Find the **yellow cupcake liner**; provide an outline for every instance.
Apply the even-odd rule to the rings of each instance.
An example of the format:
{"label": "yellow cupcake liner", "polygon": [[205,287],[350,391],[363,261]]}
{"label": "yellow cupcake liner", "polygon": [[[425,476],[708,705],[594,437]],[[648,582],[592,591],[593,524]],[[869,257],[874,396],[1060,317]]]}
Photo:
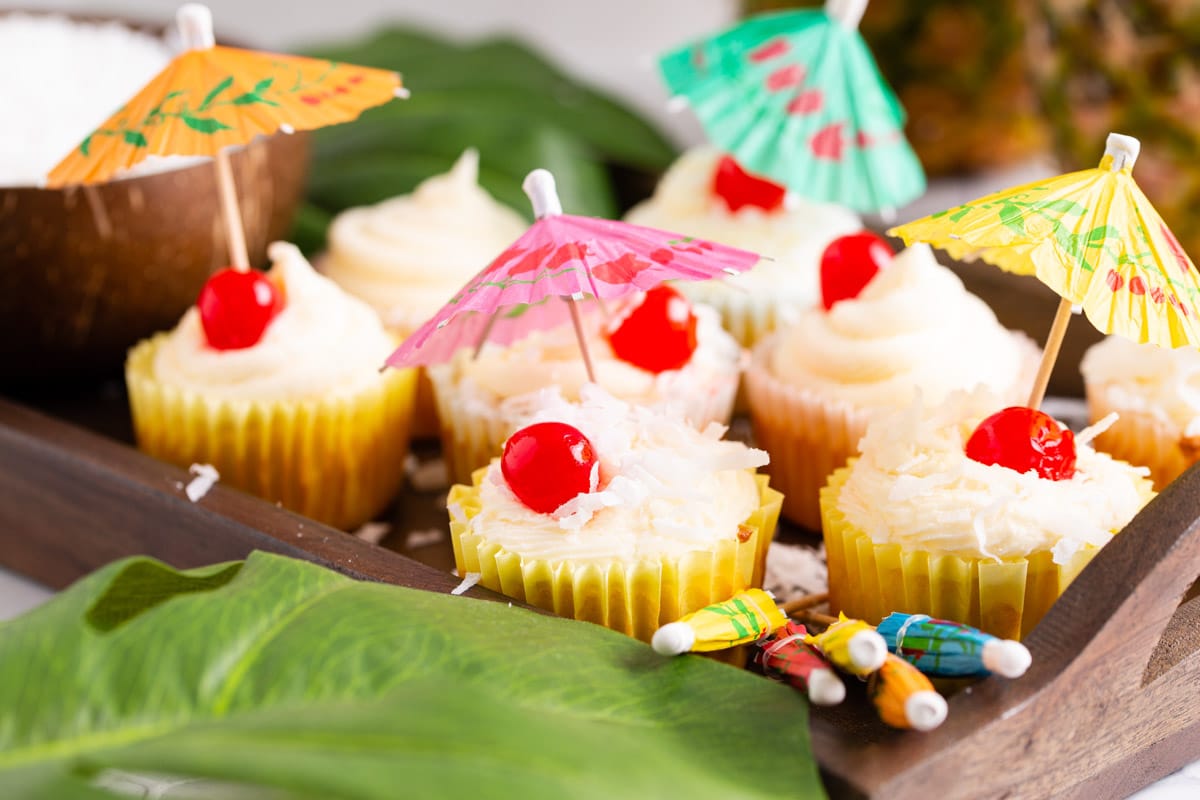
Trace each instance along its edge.
{"label": "yellow cupcake liner", "polygon": [[784,494],[782,516],[812,530],[819,531],[822,523],[819,500],[820,491],[833,471],[843,466],[858,450],[859,441],[865,433],[869,417],[868,412],[844,402],[820,397],[816,393],[784,383],[773,375],[769,362],[777,338],[769,337],[753,350],[745,378],[756,445],[770,454],[770,462],[765,469],[770,476],[772,484]]}
{"label": "yellow cupcake liner", "polygon": [[592,622],[649,642],[658,627],[715,602],[722,601],[747,588],[760,588],[765,572],[766,553],[775,532],[782,496],[768,485],[767,475],[756,475],[760,505],[743,524],[745,536],[718,543],[713,549],[689,552],[681,556],[628,562],[616,559],[610,563],[527,560],[469,529],[469,521],[480,511],[479,486],[487,470],[476,470],[471,485],[456,484],[449,493],[450,528],[458,574],[480,573],[480,584],[517,600],[574,619]]}
{"label": "yellow cupcake liner", "polygon": [[919,613],[969,624],[1000,637],[1018,639],[1025,637],[1100,548],[1085,546],[1065,565],[1056,564],[1048,551],[1035,552],[1024,558],[1001,561],[909,550],[895,544],[875,544],[867,534],[849,522],[838,507],[838,497],[851,472],[849,467],[836,470],[820,493],[827,560],[831,611],[876,624],[890,612]]}
{"label": "yellow cupcake liner", "polygon": [[381,512],[399,491],[403,478],[416,390],[416,370],[390,370],[357,394],[324,400],[294,401],[254,401],[217,399],[159,382],[153,372],[154,357],[166,334],[160,334],[135,346],[128,356],[125,372],[138,448],[156,458],[185,468],[194,463],[207,463],[217,468],[222,482],[334,527],[352,530]]}
{"label": "yellow cupcake liner", "polygon": [[1156,490],[1162,490],[1200,458],[1200,439],[1186,437],[1178,427],[1162,417],[1144,410],[1128,408],[1115,401],[1107,387],[1089,385],[1086,388],[1090,420],[1093,424],[1113,412],[1118,414],[1118,420],[1092,442],[1094,448],[1134,465],[1148,467]]}
{"label": "yellow cupcake liner", "polygon": [[[504,441],[524,423],[503,414],[498,405],[487,405],[459,390],[454,364],[440,366],[429,372],[440,428],[443,454],[450,479],[455,483],[469,484],[474,471],[485,466],[495,457],[502,454]],[[674,412],[702,429],[712,421],[727,425],[732,416],[739,375],[732,367],[729,374],[721,376],[720,382],[715,381],[708,392],[672,399]]]}

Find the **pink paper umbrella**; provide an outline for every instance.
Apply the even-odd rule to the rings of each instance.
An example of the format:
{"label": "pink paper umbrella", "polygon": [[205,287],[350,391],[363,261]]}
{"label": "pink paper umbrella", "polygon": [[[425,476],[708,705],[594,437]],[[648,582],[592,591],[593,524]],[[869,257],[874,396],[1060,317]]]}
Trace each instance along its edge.
{"label": "pink paper umbrella", "polygon": [[507,345],[534,331],[555,327],[572,319],[590,381],[596,381],[584,337],[577,301],[593,298],[603,301],[650,289],[667,279],[704,280],[741,273],[757,262],[757,254],[707,241],[620,222],[563,214],[552,174],[539,168],[528,175],[523,185],[538,219],[518,240],[464,286],[448,303],[409,337],[386,361],[396,367],[437,364],[449,360],[460,347],[480,348],[486,340]]}

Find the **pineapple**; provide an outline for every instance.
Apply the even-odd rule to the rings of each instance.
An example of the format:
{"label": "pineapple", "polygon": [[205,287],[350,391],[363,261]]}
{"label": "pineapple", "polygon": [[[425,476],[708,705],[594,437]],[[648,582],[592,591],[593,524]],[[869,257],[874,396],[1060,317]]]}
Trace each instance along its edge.
{"label": "pineapple", "polygon": [[[896,91],[909,116],[906,134],[930,176],[967,172],[1017,163],[1049,147],[1049,132],[1038,112],[1038,100],[1027,73],[1024,51],[1030,0],[1008,0],[965,3],[960,0],[871,0],[860,27],[879,64],[882,73]],[[786,0],[744,0],[743,9],[747,13],[824,3]]]}
{"label": "pineapple", "polygon": [[1200,3],[1189,0],[1040,0],[1033,23],[1029,58],[1047,114],[1053,124],[1056,149],[1066,170],[1094,166],[1102,153],[1106,133],[1115,131],[1139,137],[1143,147],[1134,172],[1139,184],[1189,253],[1200,256],[1200,161]]}

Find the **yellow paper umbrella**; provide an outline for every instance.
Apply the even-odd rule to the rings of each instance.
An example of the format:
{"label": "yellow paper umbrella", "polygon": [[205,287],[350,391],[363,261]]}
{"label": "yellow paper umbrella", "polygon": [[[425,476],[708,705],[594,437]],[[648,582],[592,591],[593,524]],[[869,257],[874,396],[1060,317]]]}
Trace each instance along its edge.
{"label": "yellow paper umbrella", "polygon": [[103,123],[47,175],[46,184],[51,187],[104,182],[152,156],[191,155],[214,156],[233,265],[244,270],[249,265],[226,147],[248,144],[255,136],[318,128],[355,119],[364,110],[406,94],[396,73],[315,59],[215,46],[211,12],[204,5],[188,4],[178,9],[177,23],[187,50],[175,58],[133,98]]}
{"label": "yellow paper umbrella", "polygon": [[890,230],[907,243],[927,242],[962,260],[980,259],[1014,273],[1035,275],[1062,297],[1028,405],[1036,409],[1042,400],[1073,306],[1079,306],[1098,330],[1165,347],[1200,346],[1200,278],[1193,264],[1131,176],[1141,144],[1131,137],[1110,133],[1100,166],[999,192]]}

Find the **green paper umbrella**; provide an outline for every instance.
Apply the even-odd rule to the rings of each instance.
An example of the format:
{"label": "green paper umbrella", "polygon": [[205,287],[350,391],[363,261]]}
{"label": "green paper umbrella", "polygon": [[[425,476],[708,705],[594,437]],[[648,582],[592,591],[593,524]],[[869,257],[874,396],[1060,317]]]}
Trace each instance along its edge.
{"label": "green paper umbrella", "polygon": [[745,169],[769,178],[810,199],[834,202],[865,212],[891,210],[919,196],[925,189],[924,171],[903,134],[904,111],[883,78],[857,28],[866,0],[830,0],[824,9],[808,9],[756,16],[716,36],[669,52],[659,63],[670,92],[692,107],[713,142],[733,155]]}

